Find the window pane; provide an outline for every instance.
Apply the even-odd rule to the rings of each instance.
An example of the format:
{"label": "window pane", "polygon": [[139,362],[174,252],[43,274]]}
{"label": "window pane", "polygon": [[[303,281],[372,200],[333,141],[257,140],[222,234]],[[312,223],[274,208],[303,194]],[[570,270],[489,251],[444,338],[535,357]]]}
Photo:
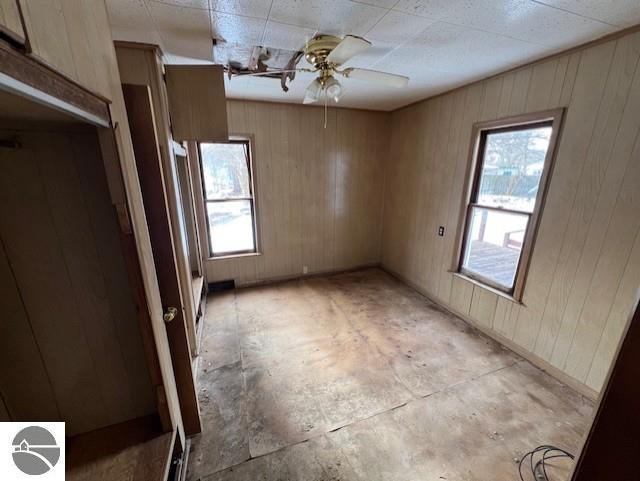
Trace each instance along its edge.
{"label": "window pane", "polygon": [[229,253],[255,250],[253,230],[253,224],[251,208],[251,201],[245,200],[236,200],[238,201],[214,202],[208,202],[207,207],[209,222],[211,251],[213,255],[219,255]]}
{"label": "window pane", "polygon": [[251,196],[249,185],[249,175],[246,154],[246,143],[201,143],[203,173],[206,198],[210,200],[236,198],[246,198]]}
{"label": "window pane", "polygon": [[463,259],[463,268],[467,271],[477,274],[483,278],[507,289],[512,289],[529,216],[525,214],[515,214],[474,207],[472,209]]}
{"label": "window pane", "polygon": [[529,212],[533,210],[552,130],[550,126],[546,126],[513,131],[487,134],[477,204],[500,207]]}

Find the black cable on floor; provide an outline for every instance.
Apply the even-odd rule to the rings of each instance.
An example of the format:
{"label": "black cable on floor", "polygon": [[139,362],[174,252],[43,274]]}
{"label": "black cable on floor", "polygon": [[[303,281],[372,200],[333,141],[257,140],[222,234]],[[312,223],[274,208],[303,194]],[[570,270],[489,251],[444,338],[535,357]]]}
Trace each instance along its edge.
{"label": "black cable on floor", "polygon": [[[574,459],[574,455],[563,449],[550,445],[541,445],[524,455],[521,459],[518,466],[520,479],[522,481],[526,481],[523,475],[523,465],[528,457],[529,459],[529,464],[532,476],[534,481],[551,481],[548,476],[546,468],[546,464],[550,459],[559,458],[565,458]],[[534,459],[538,457],[537,461]]]}

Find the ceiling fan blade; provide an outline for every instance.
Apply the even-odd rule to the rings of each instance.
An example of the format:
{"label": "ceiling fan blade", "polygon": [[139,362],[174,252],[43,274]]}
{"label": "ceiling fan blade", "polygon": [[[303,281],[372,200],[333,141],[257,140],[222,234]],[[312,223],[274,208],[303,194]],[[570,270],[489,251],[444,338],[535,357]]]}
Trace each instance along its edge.
{"label": "ceiling fan blade", "polygon": [[352,78],[365,81],[399,88],[407,85],[410,77],[372,70],[356,68],[349,68],[341,72],[346,78]]}
{"label": "ceiling fan blade", "polygon": [[276,69],[272,70],[269,70],[261,72],[248,72],[246,73],[241,71],[234,74],[236,76],[240,77],[245,76],[263,76],[280,74],[301,71],[298,69]]}
{"label": "ceiling fan blade", "polygon": [[347,35],[329,54],[326,59],[327,62],[337,65],[341,65],[356,55],[364,51],[370,47],[372,44],[363,38],[350,35]]}

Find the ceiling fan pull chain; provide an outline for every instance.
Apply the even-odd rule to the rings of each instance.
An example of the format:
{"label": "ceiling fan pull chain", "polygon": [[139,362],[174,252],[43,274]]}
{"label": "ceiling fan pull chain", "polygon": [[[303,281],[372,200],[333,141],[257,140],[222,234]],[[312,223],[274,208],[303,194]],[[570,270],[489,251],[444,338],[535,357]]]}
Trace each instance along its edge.
{"label": "ceiling fan pull chain", "polygon": [[328,108],[327,103],[328,105],[328,99],[327,95],[325,95],[324,112],[324,129],[328,128],[327,127],[327,112]]}

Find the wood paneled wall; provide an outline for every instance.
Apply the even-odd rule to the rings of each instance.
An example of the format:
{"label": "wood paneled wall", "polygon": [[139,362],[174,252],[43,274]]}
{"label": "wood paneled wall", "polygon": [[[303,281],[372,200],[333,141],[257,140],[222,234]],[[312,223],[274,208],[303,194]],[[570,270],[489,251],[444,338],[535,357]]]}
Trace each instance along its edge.
{"label": "wood paneled wall", "polygon": [[301,275],[305,265],[310,273],[336,271],[379,262],[383,203],[383,164],[388,154],[390,114],[350,109],[328,109],[327,129],[323,128],[324,118],[323,108],[269,103],[229,100],[228,105],[229,131],[231,135],[249,135],[253,144],[259,247],[261,255],[211,260],[206,262],[207,282],[235,278],[237,285]]}
{"label": "wood paneled wall", "polygon": [[19,139],[20,148],[0,148],[0,288],[0,389],[7,414],[12,420],[64,420],[68,436],[155,412],[154,399],[140,333],[135,306],[121,249],[116,214],[111,203],[96,132],[2,131],[1,135]]}
{"label": "wood paneled wall", "polygon": [[[631,34],[588,47],[473,84],[394,112],[392,116],[391,154],[386,165],[386,175],[382,265],[421,289],[424,293],[536,359],[597,392],[603,382],[640,285],[640,67],[640,32]],[[558,107],[567,107],[554,170],[533,253],[522,305],[452,274],[456,240],[472,126],[475,122]],[[446,236],[437,237],[437,227],[446,226]]]}
{"label": "wood paneled wall", "polygon": [[112,47],[109,25],[105,25],[106,15],[104,0],[87,0],[79,2],[75,0],[49,0],[45,2],[29,0],[19,0],[23,15],[32,55],[58,70],[88,89],[107,98],[113,98],[110,84],[111,76],[109,57]]}
{"label": "wood paneled wall", "polygon": [[140,313],[141,317],[149,315],[159,362],[162,382],[162,397],[166,402],[169,409],[171,425],[177,429],[180,441],[184,446],[184,435],[165,325],[163,318],[163,306],[159,295],[157,279],[129,129],[114,46],[112,40],[105,0],[58,0],[34,2],[20,0],[33,56],[44,61],[54,69],[65,74],[86,88],[102,95],[110,101],[109,108],[115,135],[104,131],[100,137],[101,145],[109,155],[103,157],[105,170],[110,179],[112,201],[122,209],[127,205],[142,277],[147,313]]}

